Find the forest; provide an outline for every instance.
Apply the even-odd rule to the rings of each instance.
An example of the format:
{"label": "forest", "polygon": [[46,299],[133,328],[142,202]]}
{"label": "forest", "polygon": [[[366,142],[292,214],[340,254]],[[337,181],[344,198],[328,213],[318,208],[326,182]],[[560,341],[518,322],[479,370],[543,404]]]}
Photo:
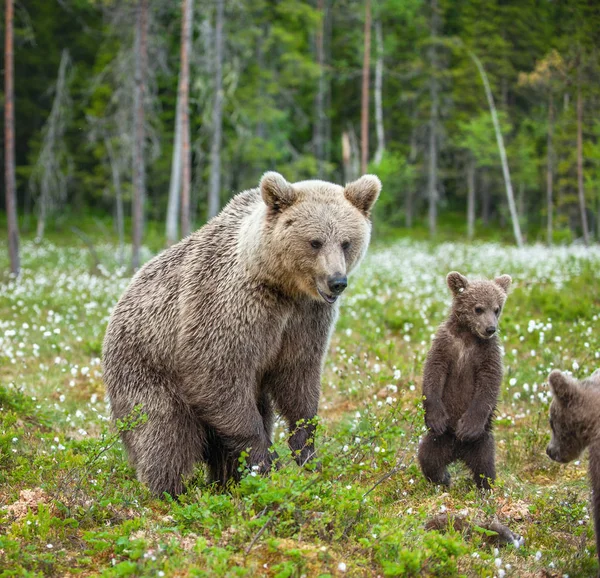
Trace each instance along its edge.
{"label": "forest", "polygon": [[[3,79],[0,214],[0,576],[170,576],[299,578],[440,576],[573,578],[596,575],[598,567],[587,452],[565,465],[545,455],[551,435],[549,373],[557,368],[582,381],[598,368],[600,301],[600,2],[579,0],[2,0]],[[339,301],[339,318],[322,365],[315,443],[319,467],[298,467],[288,446],[290,433],[283,417],[275,414],[272,439],[278,465],[266,476],[249,469],[241,453],[239,483],[222,488],[207,481],[205,464],[198,464],[180,496],[155,495],[138,478],[119,435],[144,425],[144,411],[113,422],[102,363],[103,343],[111,315],[137,269],[216,215],[237,192],[256,187],[265,171],[277,171],[290,182],[317,178],[344,185],[368,172],[380,177],[383,187],[372,213],[373,231],[369,250]],[[422,390],[425,362],[437,327],[447,318],[452,299],[446,277],[456,270],[471,280],[509,275],[513,280],[496,329],[504,376],[493,423],[497,477],[492,490],[479,491],[464,463],[452,463],[450,487],[431,484],[418,465],[417,451],[426,432]]]}
{"label": "forest", "polygon": [[495,232],[514,242],[594,240],[600,228],[600,125],[597,118],[598,102],[600,6],[593,1],[405,0],[324,0],[188,1],[32,0],[16,3],[11,14],[13,72],[14,154],[4,154],[8,171],[12,165],[16,193],[15,213],[21,229],[42,237],[46,228],[81,222],[90,216],[110,222],[123,242],[143,243],[150,226],[169,244],[205,222],[236,192],[256,186],[263,171],[275,168],[291,182],[314,177],[341,183],[368,171],[379,174],[385,188],[376,216],[381,235],[423,227],[423,234],[435,239],[440,226],[469,239]]}

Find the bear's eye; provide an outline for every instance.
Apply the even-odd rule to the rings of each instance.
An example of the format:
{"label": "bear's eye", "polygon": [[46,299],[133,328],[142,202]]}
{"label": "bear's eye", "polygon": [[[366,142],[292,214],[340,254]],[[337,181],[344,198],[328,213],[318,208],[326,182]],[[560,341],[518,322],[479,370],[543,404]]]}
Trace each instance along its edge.
{"label": "bear's eye", "polygon": [[350,250],[349,249],[351,245],[351,242],[349,241],[345,241],[343,242],[342,242],[341,246],[343,250],[344,251]]}
{"label": "bear's eye", "polygon": [[495,312],[496,316],[498,316],[500,312],[500,307],[497,306],[494,311],[494,314]]}
{"label": "bear's eye", "polygon": [[323,243],[321,241],[317,240],[311,240],[310,243],[311,247],[315,249],[320,249],[323,245]]}
{"label": "bear's eye", "polygon": [[475,313],[479,315],[480,315],[484,313],[484,309],[481,307],[475,307]]}

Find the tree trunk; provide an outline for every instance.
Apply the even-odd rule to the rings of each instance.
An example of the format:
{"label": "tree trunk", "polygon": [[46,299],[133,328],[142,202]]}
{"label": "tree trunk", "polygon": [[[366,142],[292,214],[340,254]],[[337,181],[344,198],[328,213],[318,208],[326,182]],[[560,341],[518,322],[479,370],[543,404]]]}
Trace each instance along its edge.
{"label": "tree trunk", "polygon": [[345,130],[342,134],[342,152],[343,174],[344,184],[348,183],[352,181],[351,174],[352,171],[351,166],[351,149],[349,133]]}
{"label": "tree trunk", "polygon": [[468,54],[474,62],[480,74],[484,87],[496,135],[497,145],[499,150],[508,201],[516,244],[521,247],[523,243],[520,227],[512,186],[505,148],[492,93],[486,73],[478,57],[468,49]]}
{"label": "tree trunk", "polygon": [[20,274],[19,237],[17,214],[15,167],[14,114],[14,96],[13,23],[13,0],[5,0],[5,92],[4,96],[5,134],[5,194],[8,230],[8,239],[11,273],[16,276]]}
{"label": "tree trunk", "polygon": [[482,222],[485,227],[489,226],[490,220],[490,215],[491,195],[489,189],[489,182],[487,174],[484,170],[480,172],[481,177],[480,180],[480,184],[482,196],[482,211],[481,215],[482,219]]}
{"label": "tree trunk", "polygon": [[325,108],[324,110],[326,83],[324,53],[324,28],[326,17],[326,11],[325,0],[318,0],[317,4],[317,8],[321,16],[321,20],[317,29],[315,41],[316,41],[316,57],[319,73],[317,92],[315,99],[315,122],[313,130],[313,142],[314,150],[317,162],[317,174],[319,178],[323,178],[324,170],[325,121]]}
{"label": "tree trunk", "polygon": [[371,0],[366,0],[365,5],[364,42],[364,48],[362,78],[362,92],[361,115],[361,174],[367,173],[368,158],[369,116],[369,86],[370,64],[371,30]]}
{"label": "tree trunk", "polygon": [[123,261],[124,253],[124,214],[123,199],[120,178],[120,172],[118,160],[115,156],[111,141],[109,137],[104,137],[105,145],[110,162],[115,198],[116,227],[119,241],[119,249],[117,259],[120,265]]}
{"label": "tree trunk", "polygon": [[[407,228],[412,228],[413,224],[414,210],[414,202],[415,194],[413,188],[414,184],[407,189],[405,200],[405,224]],[[418,153],[417,140],[417,131],[416,127],[413,127],[410,138],[410,143],[409,162],[412,166],[416,161]]]}
{"label": "tree trunk", "polygon": [[581,74],[579,71],[578,75],[577,98],[577,168],[578,190],[578,195],[580,214],[584,242],[586,247],[589,246],[589,233],[587,219],[583,174],[583,142],[582,133],[583,111],[583,100],[581,92]]}
{"label": "tree trunk", "polygon": [[223,50],[223,26],[224,0],[216,0],[215,43],[215,67],[214,90],[214,99],[212,121],[212,127],[213,131],[211,151],[210,184],[208,203],[208,217],[212,218],[219,212],[220,202],[221,152],[222,128],[222,111],[223,99],[222,76]]}
{"label": "tree trunk", "polygon": [[140,252],[142,240],[143,220],[143,210],[145,194],[145,175],[144,156],[145,124],[144,103],[147,66],[148,4],[148,0],[139,0],[137,5],[136,24],[135,71],[134,116],[135,126],[133,160],[133,171],[134,177],[132,207],[132,227],[133,231],[132,264],[132,270],[137,270],[140,265]]}
{"label": "tree trunk", "polygon": [[429,51],[431,69],[430,78],[430,101],[429,144],[428,190],[429,209],[428,214],[429,230],[430,236],[435,236],[437,225],[437,201],[438,197],[437,168],[437,139],[439,107],[439,99],[437,77],[437,58],[436,47],[438,28],[438,11],[437,0],[431,0],[431,37]]}
{"label": "tree trunk", "polygon": [[191,160],[190,137],[189,106],[189,59],[191,48],[193,13],[193,0],[183,0],[182,7],[182,28],[180,86],[181,113],[182,161],[181,217],[181,231],[182,237],[188,236],[191,231],[190,202],[191,180]]}
{"label": "tree trunk", "polygon": [[377,147],[374,157],[374,164],[379,165],[382,161],[385,149],[385,137],[383,115],[383,100],[382,96],[383,90],[383,58],[384,54],[382,28],[381,20],[377,20],[375,24],[376,42],[376,46],[377,54],[375,70],[375,85],[374,89]]}
{"label": "tree trunk", "polygon": [[[178,240],[179,228],[179,213],[182,167],[182,157],[181,150],[182,146],[181,117],[180,89],[179,88],[176,109],[175,130],[169,191],[166,224],[166,233],[167,245],[170,246]],[[178,83],[181,85],[181,75]]]}
{"label": "tree trunk", "polygon": [[474,236],[475,220],[475,162],[470,154],[467,163],[467,186],[468,190],[467,203],[467,234],[469,241],[472,241]]}
{"label": "tree trunk", "polygon": [[553,97],[550,93],[548,109],[548,123],[547,146],[547,172],[546,176],[547,186],[547,244],[550,246],[553,242],[553,154],[553,132],[554,114]]}

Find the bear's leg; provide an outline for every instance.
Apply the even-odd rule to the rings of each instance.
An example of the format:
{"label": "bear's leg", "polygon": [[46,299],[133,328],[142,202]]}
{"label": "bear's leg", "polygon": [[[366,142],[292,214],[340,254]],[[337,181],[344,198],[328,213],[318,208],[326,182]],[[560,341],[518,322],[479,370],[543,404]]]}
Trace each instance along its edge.
{"label": "bear's leg", "polygon": [[450,477],[447,467],[454,459],[454,435],[446,433],[437,436],[429,431],[419,444],[418,453],[418,458],[421,469],[426,479],[434,483],[450,486]]}
{"label": "bear's leg", "polygon": [[209,483],[215,483],[221,486],[225,487],[229,480],[239,481],[240,477],[240,472],[238,471],[239,463],[238,457],[227,449],[215,430],[211,427],[207,427],[207,445],[205,458],[208,465],[209,473]]}
{"label": "bear's leg", "polygon": [[124,434],[123,439],[130,454],[134,456],[138,479],[147,484],[152,492],[160,496],[165,492],[175,497],[182,493],[184,488],[184,479],[191,475],[195,464],[202,459],[206,442],[204,429],[190,409],[185,405],[174,403],[168,403],[164,400],[164,406],[147,412],[147,421]]}
{"label": "bear's leg", "polygon": [[473,475],[477,487],[485,489],[491,489],[491,485],[496,480],[495,459],[495,442],[492,432],[485,432],[481,438],[475,441],[461,444],[460,451],[460,457],[470,469]]}

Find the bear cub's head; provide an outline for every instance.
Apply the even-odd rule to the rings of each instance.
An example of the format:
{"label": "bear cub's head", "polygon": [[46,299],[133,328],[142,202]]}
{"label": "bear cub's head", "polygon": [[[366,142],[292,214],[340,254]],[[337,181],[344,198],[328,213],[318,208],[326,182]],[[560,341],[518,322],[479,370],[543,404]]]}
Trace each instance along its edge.
{"label": "bear cub's head", "polygon": [[347,276],[363,257],[369,244],[371,228],[370,212],[381,191],[381,182],[375,175],[365,175],[344,187],[323,181],[315,180],[289,183],[277,172],[268,172],[261,179],[260,190],[266,209],[266,234],[269,238],[269,261],[277,276],[278,282],[291,293],[306,295],[315,300],[333,304],[348,285]]}
{"label": "bear cub's head", "polygon": [[550,408],[550,425],[552,432],[552,438],[546,449],[547,455],[553,460],[561,463],[565,463],[575,460],[590,442],[600,426],[599,412],[600,408],[600,370],[596,370],[591,377],[580,382],[574,378],[557,370],[553,370],[550,374],[548,380],[553,396]]}
{"label": "bear cub's head", "polygon": [[466,328],[479,338],[484,340],[494,337],[498,329],[498,321],[503,308],[512,279],[509,275],[503,275],[494,279],[493,281],[485,280],[470,281],[459,273],[454,271],[447,274],[447,283],[453,295],[452,316],[460,326]]}

